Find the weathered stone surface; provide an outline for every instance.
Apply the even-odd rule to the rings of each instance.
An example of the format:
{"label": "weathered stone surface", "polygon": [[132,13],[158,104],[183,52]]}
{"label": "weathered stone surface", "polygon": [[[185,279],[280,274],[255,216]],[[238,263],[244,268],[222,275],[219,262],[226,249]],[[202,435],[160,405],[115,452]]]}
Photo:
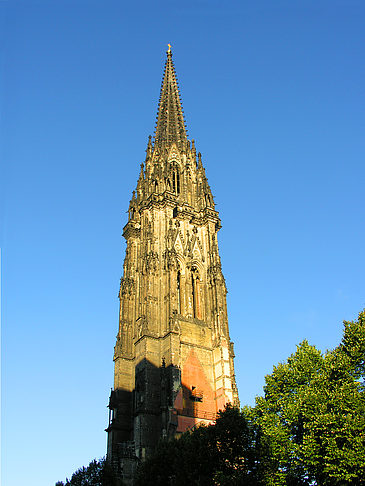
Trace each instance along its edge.
{"label": "weathered stone surface", "polygon": [[217,412],[228,402],[239,403],[233,365],[233,347],[229,337],[226,301],[227,292],[218,249],[217,233],[221,226],[199,153],[197,161],[195,145],[187,140],[180,100],[170,51],[168,51],[159,109],[155,140],[149,140],[145,163],[141,165],[141,172],[129,206],[129,216],[123,232],[127,245],[120,288],[120,321],[114,355],[115,369],[114,389],[110,398],[111,417],[108,429],[108,457],[124,480],[130,483],[136,462],[151,453],[161,437],[172,437],[202,422],[208,423],[214,420]]}

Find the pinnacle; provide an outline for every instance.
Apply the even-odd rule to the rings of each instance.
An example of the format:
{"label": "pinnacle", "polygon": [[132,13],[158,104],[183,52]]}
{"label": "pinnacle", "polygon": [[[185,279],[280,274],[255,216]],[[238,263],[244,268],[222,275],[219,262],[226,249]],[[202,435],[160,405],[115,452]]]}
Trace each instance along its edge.
{"label": "pinnacle", "polygon": [[171,45],[168,45],[167,56],[160,94],[155,135],[155,144],[168,143],[166,144],[186,142],[187,136],[179,89],[172,59]]}

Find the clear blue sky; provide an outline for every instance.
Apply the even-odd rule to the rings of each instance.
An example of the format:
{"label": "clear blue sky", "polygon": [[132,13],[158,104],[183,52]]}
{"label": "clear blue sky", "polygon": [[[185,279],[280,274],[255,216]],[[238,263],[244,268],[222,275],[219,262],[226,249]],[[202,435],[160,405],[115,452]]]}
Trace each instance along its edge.
{"label": "clear blue sky", "polygon": [[107,400],[113,381],[113,348],[118,325],[118,290],[125,247],[121,236],[129,200],[144,156],[148,135],[153,133],[167,42],[171,43],[190,137],[196,139],[222,221],[219,243],[227,285],[231,336],[235,343],[237,380],[242,404],[253,404],[274,364],[286,359],[304,337],[324,351],[337,345],[341,337],[343,319],[353,320],[365,305],[364,262],[365,235],[364,210],[365,143],[364,90],[365,5],[363,0],[171,1],[140,2],[76,0],[4,1],[0,1],[1,80],[2,238],[2,364],[3,486],[48,486],[71,475],[75,469],[106,453]]}

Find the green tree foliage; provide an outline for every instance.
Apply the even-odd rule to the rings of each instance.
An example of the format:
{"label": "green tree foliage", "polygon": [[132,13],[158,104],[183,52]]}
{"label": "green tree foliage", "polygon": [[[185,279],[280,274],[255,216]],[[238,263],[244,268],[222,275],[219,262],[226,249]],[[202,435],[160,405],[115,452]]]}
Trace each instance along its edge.
{"label": "green tree foliage", "polygon": [[364,388],[365,368],[364,364],[365,356],[365,312],[361,312],[358,321],[344,323],[344,336],[339,346],[325,356],[323,372],[314,380],[312,386],[308,389],[305,397],[307,406],[308,424],[303,442],[303,453],[309,472],[317,480],[318,484],[328,485],[343,484],[365,485],[365,395]]}
{"label": "green tree foliage", "polygon": [[257,484],[251,481],[254,475],[255,468],[253,443],[255,431],[248,427],[245,416],[238,409],[228,405],[225,410],[219,413],[215,425],[205,426],[201,425],[192,432],[185,433],[178,439],[168,442],[164,441],[160,443],[154,456],[140,466],[136,486],[146,486],[150,485],[163,486],[169,485],[180,486],[188,484],[201,486],[220,485],[243,485]]}
{"label": "green tree foliage", "polygon": [[265,393],[263,397],[258,398],[255,407],[246,411],[260,431],[261,450],[259,459],[259,474],[266,485],[302,485],[317,484],[322,486],[349,485],[365,485],[365,396],[364,392],[365,326],[365,313],[361,312],[358,321],[344,323],[344,334],[340,345],[332,351],[323,355],[305,340],[297,347],[297,351],[286,362],[275,366],[272,374],[266,377]]}
{"label": "green tree foliage", "polygon": [[70,480],[66,478],[66,482],[65,483],[61,481],[57,482],[55,486],[114,486],[114,481],[112,471],[110,467],[105,458],[98,461],[96,459],[90,462],[90,464],[86,467],[79,468],[72,476]]}

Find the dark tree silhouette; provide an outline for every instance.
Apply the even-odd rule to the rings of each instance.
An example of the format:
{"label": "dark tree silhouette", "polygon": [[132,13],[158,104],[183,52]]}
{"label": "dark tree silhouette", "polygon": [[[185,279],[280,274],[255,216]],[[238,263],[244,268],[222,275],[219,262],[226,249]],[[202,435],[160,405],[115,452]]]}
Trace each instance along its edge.
{"label": "dark tree silhouette", "polygon": [[77,471],[73,473],[72,477],[64,482],[61,481],[57,482],[55,486],[114,486],[114,480],[112,471],[107,462],[105,458],[98,460],[94,459],[87,467],[80,467]]}

